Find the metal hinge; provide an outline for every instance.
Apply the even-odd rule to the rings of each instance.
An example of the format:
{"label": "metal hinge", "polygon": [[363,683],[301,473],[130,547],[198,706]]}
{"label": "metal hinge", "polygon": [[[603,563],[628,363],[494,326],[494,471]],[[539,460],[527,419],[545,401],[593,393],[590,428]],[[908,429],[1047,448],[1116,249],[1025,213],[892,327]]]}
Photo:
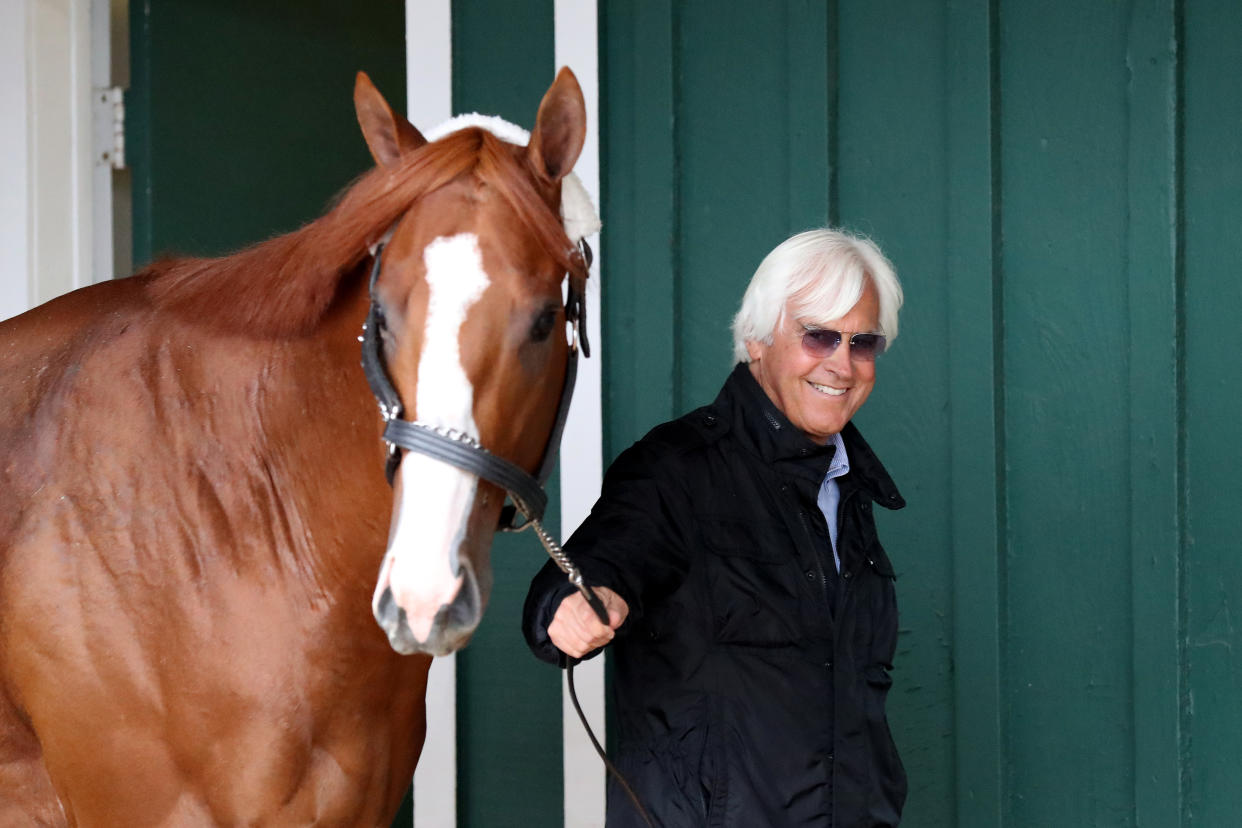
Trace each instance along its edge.
{"label": "metal hinge", "polygon": [[95,164],[109,166],[116,170],[125,169],[125,119],[124,90],[119,87],[100,88],[96,87],[93,92],[96,147],[95,154]]}

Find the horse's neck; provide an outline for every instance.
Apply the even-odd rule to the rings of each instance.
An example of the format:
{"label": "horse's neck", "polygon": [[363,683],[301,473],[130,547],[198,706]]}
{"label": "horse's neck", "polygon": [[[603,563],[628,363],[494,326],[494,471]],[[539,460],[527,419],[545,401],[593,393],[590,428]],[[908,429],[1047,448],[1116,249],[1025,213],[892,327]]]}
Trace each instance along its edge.
{"label": "horse's neck", "polygon": [[[365,283],[341,296],[315,330],[305,336],[283,341],[253,343],[247,371],[240,372],[232,394],[254,395],[254,416],[244,420],[236,440],[245,477],[260,491],[253,509],[242,507],[232,516],[244,533],[247,520],[266,524],[257,527],[270,541],[275,562],[283,568],[308,575],[319,589],[343,579],[372,578],[383,548],[391,497],[383,476],[383,454],[377,410],[360,367],[359,335],[367,306]],[[217,358],[226,357],[227,346],[221,346]]]}

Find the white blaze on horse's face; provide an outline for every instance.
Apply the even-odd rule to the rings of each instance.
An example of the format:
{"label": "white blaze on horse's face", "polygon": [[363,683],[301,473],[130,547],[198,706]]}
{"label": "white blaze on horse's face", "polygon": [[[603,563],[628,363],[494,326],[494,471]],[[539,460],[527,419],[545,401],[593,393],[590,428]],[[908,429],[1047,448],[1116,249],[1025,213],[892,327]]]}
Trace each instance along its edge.
{"label": "white blaze on horse's face", "polygon": [[[453,612],[475,613],[482,607],[478,581],[469,561],[459,555],[474,502],[478,478],[449,464],[409,451],[399,464],[400,500],[395,505],[389,543],[372,604],[395,650],[449,652],[451,642],[428,642],[437,621],[447,625]],[[419,357],[416,408],[417,420],[428,425],[456,430],[477,440],[479,435],[473,416],[474,391],[462,363],[459,346],[460,330],[472,306],[491,283],[483,268],[481,252],[475,234],[465,233],[436,239],[424,249],[425,278],[429,290],[422,349]]]}

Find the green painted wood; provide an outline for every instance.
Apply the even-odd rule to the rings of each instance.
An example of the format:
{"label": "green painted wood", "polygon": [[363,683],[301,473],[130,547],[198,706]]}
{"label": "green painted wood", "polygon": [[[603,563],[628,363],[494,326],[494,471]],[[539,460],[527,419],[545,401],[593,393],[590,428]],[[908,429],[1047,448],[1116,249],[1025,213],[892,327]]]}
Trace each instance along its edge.
{"label": "green painted wood", "polygon": [[[951,341],[947,295],[947,214],[943,206],[948,175],[948,114],[943,97],[949,69],[945,42],[946,10],[938,6],[890,0],[840,0],[838,15],[837,203],[833,211],[841,224],[873,237],[892,260],[903,283],[907,302],[900,335],[878,366],[874,393],[855,419],[900,485],[909,505],[898,514],[877,510],[880,532],[897,572],[901,620],[889,714],[910,780],[907,825],[941,826],[953,822],[953,655],[952,506],[947,476],[951,467],[949,367],[945,344]],[[973,518],[992,509],[992,500],[970,503]],[[986,443],[987,431],[973,436]]]}
{"label": "green painted wood", "polygon": [[836,71],[835,17],[835,3],[796,0],[790,3],[787,11],[785,40],[786,62],[784,69],[788,90],[784,104],[788,145],[785,178],[790,183],[786,190],[786,225],[792,232],[822,226],[829,221],[829,211],[832,200],[832,159],[834,143]]}
{"label": "green painted wood", "polygon": [[680,315],[676,335],[678,408],[683,410],[711,402],[732,365],[730,324],[748,280],[764,254],[789,233],[791,174],[789,158],[789,61],[772,58],[788,52],[789,8],[737,3],[722,15],[719,3],[707,1],[678,3],[678,36],[679,64],[677,153],[679,158],[678,215],[680,253],[677,264]]}
{"label": "green painted wood", "polygon": [[602,346],[605,431],[604,459],[607,463],[655,424],[671,418],[680,408],[676,382],[678,356],[674,341],[680,312],[675,275],[679,244],[676,131],[680,121],[673,108],[677,59],[673,6],[669,0],[615,0],[600,7],[600,138],[602,166],[601,218],[606,228],[602,237],[601,320],[607,342]]}
{"label": "green painted wood", "polygon": [[352,94],[355,71],[366,69],[391,102],[405,100],[403,11],[400,3],[380,4],[363,15],[353,7],[328,0],[220,0],[210,3],[187,0],[163,0],[157,3],[130,3],[132,83],[127,98],[131,138],[126,151],[134,176],[134,259],[138,267],[165,253],[217,255],[294,228],[323,212],[333,196],[372,164],[353,115]]}
{"label": "green painted wood", "polygon": [[[1240,9],[1234,3],[1139,0],[1129,4],[1003,3],[998,0],[846,0],[814,5],[788,0],[757,11],[752,5],[680,3],[641,24],[628,4],[601,7],[609,76],[604,99],[605,247],[614,280],[655,248],[662,267],[635,273],[642,294],[605,294],[605,347],[614,351],[606,413],[611,455],[661,419],[715,391],[728,316],[769,232],[786,233],[826,204],[831,219],[875,236],[893,259],[908,291],[901,338],[882,364],[876,392],[858,419],[912,502],[905,513],[881,516],[881,531],[899,569],[903,624],[890,716],[912,780],[905,825],[1219,826],[1237,823],[1242,798],[1232,781],[1242,769],[1242,677],[1234,612],[1242,587],[1237,500],[1242,484],[1238,313],[1242,308],[1236,229],[1242,214]],[[634,198],[636,174],[667,175],[645,201]],[[651,124],[659,142],[636,142],[634,123]]]}
{"label": "green painted wood", "polygon": [[1007,667],[1010,807],[1015,824],[1133,825],[1132,636],[1130,617],[1129,441],[1126,436],[1128,357],[1127,217],[1128,213],[1126,22],[1120,6],[1063,2],[1001,7],[1001,129],[1004,202],[1006,436],[1008,516]]}
{"label": "green painted wood", "polygon": [[[520,632],[521,611],[531,576],[542,565],[544,552],[530,532],[496,537],[491,554],[494,582],[487,612],[469,646],[458,655],[458,825],[464,828],[517,828],[561,824],[563,811],[561,696],[561,672],[532,658]],[[548,0],[519,4],[497,1],[453,4],[453,107],[456,112],[477,112],[499,115],[528,129],[533,126],[539,103],[554,77],[553,4]],[[559,488],[549,487],[550,506],[545,525],[555,534],[559,527]]]}
{"label": "green painted wood", "polygon": [[1219,1],[1178,6],[1184,17],[1184,287],[1185,291],[1184,362],[1184,536],[1186,685],[1183,697],[1183,745],[1188,751],[1183,769],[1186,800],[1182,824],[1201,827],[1238,824],[1242,810],[1242,787],[1237,783],[1242,767],[1242,636],[1237,618],[1242,590],[1242,509],[1238,508],[1242,485],[1242,419],[1238,413],[1242,392],[1238,353],[1242,353],[1242,329],[1236,324],[1242,304],[1242,253],[1237,240],[1242,201],[1242,155],[1239,136],[1242,123],[1242,78],[1236,68],[1242,64],[1242,5]]}
{"label": "green painted wood", "polygon": [[947,436],[950,444],[948,487],[951,493],[953,660],[953,762],[955,823],[963,828],[998,828],[1005,824],[1003,699],[1004,665],[1001,639],[1005,614],[1004,500],[1003,277],[998,218],[1001,196],[999,175],[996,3],[991,0],[949,3],[945,45],[949,67],[947,94],[947,227],[948,373],[950,408]]}
{"label": "green painted wood", "polygon": [[1177,72],[1179,43],[1176,0],[1146,0],[1133,4],[1128,22],[1127,63],[1130,68],[1128,115],[1128,266],[1130,543],[1133,680],[1134,825],[1178,826],[1182,811],[1182,723],[1178,712],[1184,688],[1181,608],[1185,597],[1180,529],[1184,517],[1179,500],[1179,457],[1181,452],[1179,336],[1184,311],[1178,215],[1181,196]]}

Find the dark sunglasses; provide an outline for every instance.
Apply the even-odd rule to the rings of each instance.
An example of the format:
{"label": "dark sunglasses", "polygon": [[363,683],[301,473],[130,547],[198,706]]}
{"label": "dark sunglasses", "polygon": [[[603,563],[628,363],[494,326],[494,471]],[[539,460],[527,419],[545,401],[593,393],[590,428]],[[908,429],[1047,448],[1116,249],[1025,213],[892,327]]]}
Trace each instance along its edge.
{"label": "dark sunglasses", "polygon": [[824,358],[835,352],[842,342],[843,338],[848,334],[849,354],[851,360],[869,362],[874,361],[877,356],[883,353],[886,347],[886,338],[883,334],[869,333],[857,333],[807,327],[803,325],[802,346],[807,354],[818,359]]}

